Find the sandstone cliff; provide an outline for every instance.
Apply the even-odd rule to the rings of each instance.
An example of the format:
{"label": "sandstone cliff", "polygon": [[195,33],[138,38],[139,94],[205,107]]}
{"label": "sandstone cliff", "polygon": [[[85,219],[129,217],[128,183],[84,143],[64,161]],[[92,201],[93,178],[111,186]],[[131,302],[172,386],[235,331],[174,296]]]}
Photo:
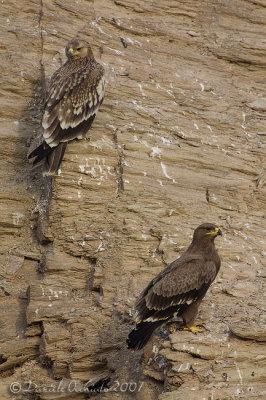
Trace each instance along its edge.
{"label": "sandstone cliff", "polygon": [[[2,35],[0,207],[1,259],[0,282],[1,307],[0,320],[0,399],[84,399],[91,396],[97,399],[177,400],[220,399],[263,399],[265,395],[265,279],[266,275],[264,229],[265,192],[263,167],[266,99],[265,94],[265,28],[266,12],[264,1],[226,0],[199,1],[149,0],[38,0],[2,0],[1,5],[1,27]],[[132,306],[141,289],[168,263],[179,256],[190,241],[194,228],[204,221],[215,222],[222,228],[224,236],[216,242],[223,262],[220,274],[203,302],[198,320],[205,323],[208,331],[200,335],[178,331],[167,337],[156,336],[142,354],[126,350],[125,339],[132,325]],[[60,175],[51,180],[31,170],[26,158],[32,138],[39,135],[46,81],[64,60],[64,43],[77,35],[90,41],[96,58],[105,66],[108,82],[105,100],[90,132],[90,140],[74,142],[67,148]],[[99,387],[99,392],[85,392],[87,387]]]}

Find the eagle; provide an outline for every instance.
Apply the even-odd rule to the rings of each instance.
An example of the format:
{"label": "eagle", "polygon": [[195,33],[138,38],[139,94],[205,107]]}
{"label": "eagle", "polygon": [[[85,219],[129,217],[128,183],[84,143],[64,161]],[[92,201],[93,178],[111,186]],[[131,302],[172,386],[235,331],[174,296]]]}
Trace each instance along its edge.
{"label": "eagle", "polygon": [[222,235],[222,231],[216,225],[209,223],[203,223],[195,229],[192,241],[187,250],[177,259],[170,264],[154,278],[142,292],[134,305],[136,312],[135,318],[136,322],[136,327],[130,333],[127,339],[128,348],[138,350],[144,347],[157,327],[174,317],[180,318],[187,329],[193,332],[202,331],[197,325],[193,326],[198,310],[200,304],[212,282],[213,282],[220,268],[221,262],[219,256],[215,247],[214,240],[218,235]]}
{"label": "eagle", "polygon": [[54,175],[58,170],[66,149],[67,143],[72,140],[84,138],[91,126],[104,97],[105,84],[104,69],[94,58],[90,45],[86,42],[76,38],[69,41],[66,45],[65,52],[67,60],[52,76],[47,96],[42,122],[43,133],[42,136],[43,142],[28,155],[29,160],[34,158],[33,165],[38,164],[45,159],[43,173],[45,175]]}

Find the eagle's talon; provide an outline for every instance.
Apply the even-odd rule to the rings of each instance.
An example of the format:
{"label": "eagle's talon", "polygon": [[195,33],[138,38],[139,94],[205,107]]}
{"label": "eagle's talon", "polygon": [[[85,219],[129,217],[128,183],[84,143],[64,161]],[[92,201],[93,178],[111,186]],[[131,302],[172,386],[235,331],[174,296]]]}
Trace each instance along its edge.
{"label": "eagle's talon", "polygon": [[186,327],[182,329],[185,330],[190,331],[194,334],[198,332],[200,333],[205,332],[206,332],[206,328],[202,324],[198,323],[191,327]]}

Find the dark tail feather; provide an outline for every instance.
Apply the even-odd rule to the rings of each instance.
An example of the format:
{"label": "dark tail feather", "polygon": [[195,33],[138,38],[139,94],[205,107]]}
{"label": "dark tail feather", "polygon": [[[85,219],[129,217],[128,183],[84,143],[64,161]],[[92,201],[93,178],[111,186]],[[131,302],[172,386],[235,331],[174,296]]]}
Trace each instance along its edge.
{"label": "dark tail feather", "polygon": [[46,158],[53,149],[44,142],[43,142],[28,155],[28,159],[30,159],[34,157],[36,157],[33,163],[33,165],[35,165],[41,161],[42,159]]}
{"label": "dark tail feather", "polygon": [[48,154],[46,162],[45,171],[42,173],[45,175],[54,175],[58,170],[64,155],[66,148],[67,144],[68,143],[64,142],[63,143],[59,143],[59,145],[51,149],[53,150]]}
{"label": "dark tail feather", "polygon": [[46,159],[43,175],[54,175],[58,170],[66,149],[67,144],[66,142],[62,143],[60,143],[55,147],[51,147],[44,142],[35,149],[28,155],[28,159],[35,158],[32,165],[36,165],[44,159]]}
{"label": "dark tail feather", "polygon": [[149,340],[153,333],[156,328],[161,325],[166,321],[164,320],[158,320],[160,321],[148,322],[144,322],[137,324],[136,328],[130,332],[130,333],[127,340],[127,344],[129,349],[139,350],[143,348]]}

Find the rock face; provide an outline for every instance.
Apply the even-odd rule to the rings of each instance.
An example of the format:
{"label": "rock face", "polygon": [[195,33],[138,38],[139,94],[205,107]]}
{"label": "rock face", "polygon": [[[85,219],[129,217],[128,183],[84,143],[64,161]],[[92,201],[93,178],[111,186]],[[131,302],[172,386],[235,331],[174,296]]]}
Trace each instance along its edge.
{"label": "rock face", "polygon": [[[0,282],[1,307],[0,320],[0,399],[18,398],[37,399],[84,399],[90,396],[99,399],[183,400],[188,399],[263,399],[265,394],[265,243],[264,239],[265,177],[263,166],[263,140],[265,136],[265,5],[263,1],[211,1],[78,0],[74,2],[59,0],[20,1],[2,0],[1,7],[2,46],[0,204],[1,259]],[[178,331],[168,337],[157,335],[145,348],[144,353],[126,350],[125,340],[132,325],[132,307],[135,299],[147,283],[168,263],[180,256],[190,242],[193,229],[202,222],[215,222],[222,228],[224,236],[216,241],[222,260],[221,272],[201,305],[198,322],[205,322],[207,331],[201,335]],[[26,158],[32,138],[39,136],[46,81],[65,59],[64,42],[78,35],[91,43],[95,56],[105,66],[108,83],[105,100],[90,131],[88,141],[75,141],[68,146],[60,173],[52,181],[31,170]]]}

